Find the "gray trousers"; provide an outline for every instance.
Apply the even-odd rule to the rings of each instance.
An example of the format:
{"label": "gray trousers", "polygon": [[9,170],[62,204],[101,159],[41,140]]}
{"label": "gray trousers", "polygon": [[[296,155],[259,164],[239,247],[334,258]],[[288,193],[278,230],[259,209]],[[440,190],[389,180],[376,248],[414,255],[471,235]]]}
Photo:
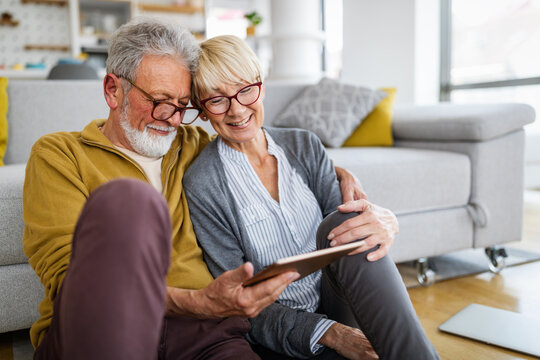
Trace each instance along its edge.
{"label": "gray trousers", "polygon": [[51,325],[34,355],[34,359],[44,360],[109,359],[113,360],[124,359],[136,360],[163,359],[260,359],[251,349],[245,337],[251,326],[245,318],[232,317],[221,319],[200,319],[178,316],[165,316],[166,275],[169,267],[171,248],[171,228],[169,211],[164,198],[148,184],[132,179],[113,180],[98,188],[91,194],[80,215],[73,238],[70,262],[60,289],[54,299],[54,311]]}
{"label": "gray trousers", "polygon": [[[323,270],[321,294],[321,310],[330,318],[347,325],[360,328],[364,333],[381,359],[419,360],[424,359],[439,359],[438,354],[426,336],[416,314],[397,268],[389,256],[374,262],[369,262],[365,256],[376,248],[351,256],[345,256],[329,265]],[[317,234],[317,248],[321,249],[329,246],[328,235],[331,230],[346,220],[358,214],[352,213],[343,214],[336,211],[325,218],[319,227]],[[320,358],[332,358],[325,356],[324,352]]]}

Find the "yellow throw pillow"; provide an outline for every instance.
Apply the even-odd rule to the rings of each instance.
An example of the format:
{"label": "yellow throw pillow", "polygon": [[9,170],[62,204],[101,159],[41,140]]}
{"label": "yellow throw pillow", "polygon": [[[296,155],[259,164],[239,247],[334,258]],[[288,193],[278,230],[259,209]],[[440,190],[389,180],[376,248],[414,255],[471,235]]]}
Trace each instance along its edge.
{"label": "yellow throw pillow", "polygon": [[3,160],[5,153],[7,145],[8,129],[7,117],[8,103],[7,92],[8,78],[0,78],[0,166],[4,166]]}
{"label": "yellow throw pillow", "polygon": [[396,92],[396,88],[381,88],[388,94],[361,123],[353,132],[349,138],[344,142],[343,147],[366,146],[393,146],[393,141],[392,130],[393,104]]}

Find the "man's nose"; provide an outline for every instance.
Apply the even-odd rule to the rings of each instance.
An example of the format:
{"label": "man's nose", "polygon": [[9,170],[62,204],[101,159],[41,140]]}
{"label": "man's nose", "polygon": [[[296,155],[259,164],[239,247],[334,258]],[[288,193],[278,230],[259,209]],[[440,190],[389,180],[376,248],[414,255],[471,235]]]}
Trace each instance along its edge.
{"label": "man's nose", "polygon": [[182,115],[181,117],[180,111],[176,111],[167,121],[170,126],[175,127],[175,128],[180,126],[182,119]]}

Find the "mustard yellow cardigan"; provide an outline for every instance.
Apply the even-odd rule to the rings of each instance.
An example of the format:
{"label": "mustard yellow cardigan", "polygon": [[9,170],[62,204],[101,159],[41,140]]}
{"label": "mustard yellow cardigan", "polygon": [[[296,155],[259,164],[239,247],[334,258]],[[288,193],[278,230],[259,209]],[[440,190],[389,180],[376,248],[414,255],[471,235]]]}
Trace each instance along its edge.
{"label": "mustard yellow cardigan", "polygon": [[[23,217],[26,224],[23,237],[23,248],[31,264],[45,288],[45,297],[39,306],[41,318],[33,324],[30,333],[32,343],[35,348],[40,344],[50,324],[53,313],[53,302],[62,282],[70,259],[72,238],[77,219],[88,196],[99,186],[113,179],[128,177],[149,181],[138,164],[114,148],[112,144],[99,130],[106,120],[95,120],[85,127],[82,132],[63,132],[47,135],[38,140],[32,149],[27,165],[23,196]],[[169,152],[164,157],[162,163],[162,174],[163,194],[168,203],[172,221],[172,244],[171,263],[167,278],[168,286],[196,289],[205,287],[212,279],[202,257],[202,252],[197,243],[190,218],[182,183],[183,174],[198,154],[210,141],[209,135],[200,127],[181,126]]]}

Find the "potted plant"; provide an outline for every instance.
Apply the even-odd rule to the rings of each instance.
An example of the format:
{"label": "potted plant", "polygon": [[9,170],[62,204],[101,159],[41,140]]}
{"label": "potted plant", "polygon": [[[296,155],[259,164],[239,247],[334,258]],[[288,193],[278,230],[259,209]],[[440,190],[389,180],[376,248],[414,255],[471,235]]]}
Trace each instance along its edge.
{"label": "potted plant", "polygon": [[248,13],[247,12],[244,16],[248,21],[249,22],[249,26],[247,27],[246,32],[247,36],[254,36],[255,34],[255,30],[256,26],[260,24],[263,20],[260,14],[255,11],[252,12]]}

